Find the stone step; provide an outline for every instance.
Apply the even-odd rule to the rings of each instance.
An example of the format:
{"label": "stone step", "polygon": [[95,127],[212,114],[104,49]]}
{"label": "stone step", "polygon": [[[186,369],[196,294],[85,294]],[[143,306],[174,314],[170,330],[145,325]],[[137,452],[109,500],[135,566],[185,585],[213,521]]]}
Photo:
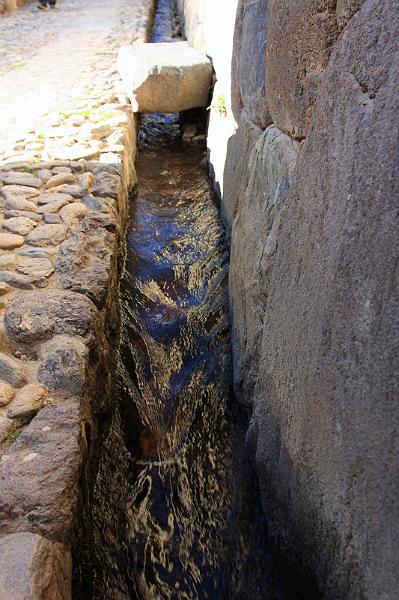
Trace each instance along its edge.
{"label": "stone step", "polygon": [[154,112],[175,113],[197,107],[207,106],[211,83],[213,70],[210,58],[190,46],[188,42],[173,42],[171,43],[152,43],[136,46],[125,46],[120,49],[118,55],[118,68],[122,79],[124,92],[130,97],[134,112]]}

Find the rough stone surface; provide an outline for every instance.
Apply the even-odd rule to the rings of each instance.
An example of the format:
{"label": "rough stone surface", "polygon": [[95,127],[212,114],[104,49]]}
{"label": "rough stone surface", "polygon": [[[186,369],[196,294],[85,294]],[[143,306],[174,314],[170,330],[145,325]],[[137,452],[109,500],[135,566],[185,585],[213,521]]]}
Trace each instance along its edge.
{"label": "rough stone surface", "polygon": [[259,0],[255,2],[251,0],[240,0],[237,10],[234,38],[232,66],[232,106],[235,117],[238,123],[241,112],[245,106],[249,120],[264,130],[271,122],[266,100],[265,79],[265,70],[259,66],[264,64],[266,49],[266,31],[268,0]]}
{"label": "rough stone surface", "polygon": [[0,271],[0,282],[5,283],[16,288],[31,290],[36,286],[41,288],[47,286],[47,281],[41,277],[35,276],[35,277],[9,271]]}
{"label": "rough stone surface", "polygon": [[68,229],[65,225],[61,224],[45,224],[39,226],[26,237],[28,243],[34,246],[59,245],[66,237]]}
{"label": "rough stone surface", "polygon": [[4,214],[5,218],[8,219],[16,217],[23,217],[27,218],[36,222],[40,222],[42,219],[42,215],[33,212],[18,210],[7,210]]}
{"label": "rough stone surface", "polygon": [[267,103],[274,123],[288,134],[296,138],[302,138],[306,136],[311,120],[314,103],[317,96],[317,89],[338,34],[335,9],[336,0],[288,0],[283,3],[278,0],[269,0],[267,31],[268,41],[265,64]]}
{"label": "rough stone surface", "polygon": [[54,290],[37,290],[26,292],[13,299],[7,309],[5,316],[5,324],[9,335],[14,341],[29,343],[49,339],[55,334],[65,334],[85,336],[91,336],[94,316],[96,312],[94,304],[85,296],[68,291]]}
{"label": "rough stone surface", "polygon": [[15,395],[15,390],[9,385],[3,382],[0,382],[0,406],[5,406],[9,404],[14,397]]}
{"label": "rough stone surface", "polygon": [[3,184],[13,184],[31,187],[38,188],[42,185],[42,181],[36,177],[29,173],[23,172],[11,172],[2,174]]}
{"label": "rough stone surface", "polygon": [[0,353],[0,378],[15,387],[21,387],[27,382],[26,375],[23,365],[21,362],[4,354]]}
{"label": "rough stone surface", "polygon": [[69,336],[55,336],[55,338],[46,344],[42,349],[42,353],[45,357],[39,365],[37,380],[51,390],[67,393],[78,396],[82,393],[85,384],[86,364],[86,359],[88,354],[88,350],[82,338]]}
{"label": "rough stone surface", "polygon": [[7,439],[8,432],[12,429],[13,425],[13,421],[12,420],[5,417],[0,416],[0,443],[1,443]]}
{"label": "rough stone surface", "polygon": [[0,248],[6,250],[11,250],[19,247],[23,245],[25,240],[22,236],[14,234],[8,233],[0,233]]}
{"label": "rough stone surface", "polygon": [[38,204],[40,205],[51,204],[51,203],[59,201],[63,199],[67,202],[73,201],[73,197],[69,194],[64,194],[60,192],[49,191],[42,194],[38,197]]}
{"label": "rough stone surface", "polygon": [[12,233],[24,236],[28,234],[36,227],[37,223],[29,218],[23,217],[14,217],[7,220],[3,223],[3,228],[6,229]]}
{"label": "rough stone surface", "polygon": [[267,307],[264,318],[260,369],[254,397],[255,410],[253,432],[257,466],[270,532],[287,556],[302,560],[297,592],[304,569],[313,573],[324,595],[335,600],[394,599],[399,588],[398,428],[397,389],[399,316],[397,250],[399,179],[397,152],[399,137],[397,117],[399,110],[399,14],[396,0],[368,0],[346,27],[336,45],[319,90],[311,130],[300,151],[279,232],[276,255],[267,288]]}
{"label": "rough stone surface", "polygon": [[92,189],[92,193],[96,196],[117,198],[120,185],[121,181],[119,175],[114,174],[106,172],[103,172],[96,175],[94,184]]}
{"label": "rough stone surface", "polygon": [[69,201],[61,197],[60,198],[52,202],[47,203],[42,205],[38,210],[38,214],[51,213],[49,214],[58,213],[68,202]]}
{"label": "rough stone surface", "polygon": [[233,319],[233,333],[234,383],[236,392],[241,401],[251,403],[254,389],[257,380],[260,345],[262,330],[267,303],[269,278],[276,250],[281,211],[286,203],[297,155],[297,144],[283,132],[274,126],[269,126],[256,144],[249,163],[250,180],[233,225],[231,255],[230,295]]}
{"label": "rough stone surface", "polygon": [[70,600],[71,594],[72,561],[70,553],[65,546],[46,539],[36,534],[21,532],[8,535],[0,539],[0,597],[4,600]]}
{"label": "rough stone surface", "polygon": [[65,173],[64,171],[53,176],[46,182],[45,187],[46,190],[67,183],[72,183],[76,181],[76,176],[70,172]]}
{"label": "rough stone surface", "polygon": [[79,221],[90,213],[90,209],[85,205],[79,202],[69,204],[62,208],[60,212],[60,216],[62,221],[67,225],[71,227],[79,223]]}
{"label": "rough stone surface", "polygon": [[59,275],[59,282],[63,287],[86,295],[94,301],[97,305],[101,306],[105,299],[116,249],[115,225],[109,216],[99,214],[86,217],[69,238],[60,246],[57,256],[55,266],[56,270]]}
{"label": "rough stone surface", "polygon": [[43,258],[24,258],[18,265],[16,270],[21,273],[27,275],[35,277],[48,277],[54,272],[54,268],[52,263],[49,259]]}
{"label": "rough stone surface", "polygon": [[249,158],[256,143],[262,134],[262,130],[251,121],[247,114],[246,109],[241,112],[241,115],[237,130],[228,142],[224,175],[223,195],[221,205],[222,218],[226,227],[228,241],[230,238],[232,225],[240,203],[245,194],[250,174],[249,163]]}
{"label": "rough stone surface", "polygon": [[193,108],[207,106],[210,89],[212,74],[212,66],[210,60],[203,54],[193,48],[186,42],[148,44],[137,46],[127,46],[120,49],[118,56],[118,66],[122,79],[125,92],[131,97],[134,110],[138,112],[159,112],[174,113]]}
{"label": "rough stone surface", "polygon": [[32,416],[43,407],[47,393],[45,388],[43,386],[36,384],[30,384],[25,386],[20,390],[17,393],[8,410],[7,415],[10,418],[16,418],[20,419]]}
{"label": "rough stone surface", "polygon": [[80,449],[81,434],[80,429],[79,408],[76,403],[68,403],[60,406],[48,406],[42,409],[3,456],[0,462],[0,531],[2,535],[15,532],[22,529],[42,535],[55,541],[69,543],[73,525],[78,495],[79,470],[82,457]]}

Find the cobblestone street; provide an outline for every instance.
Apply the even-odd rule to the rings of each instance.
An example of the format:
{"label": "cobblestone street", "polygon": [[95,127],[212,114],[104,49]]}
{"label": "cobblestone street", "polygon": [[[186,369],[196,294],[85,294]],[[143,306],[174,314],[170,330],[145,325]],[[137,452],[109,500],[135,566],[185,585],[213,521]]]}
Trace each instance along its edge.
{"label": "cobblestone street", "polygon": [[[39,11],[35,3],[27,5],[12,15],[0,19],[0,116],[1,130],[0,159],[21,155],[21,141],[13,151],[18,139],[35,145],[36,153],[28,152],[27,158],[49,158],[36,155],[50,126],[59,124],[59,113],[69,114],[73,105],[85,115],[101,96],[113,89],[112,76],[115,72],[115,49],[121,45],[133,43],[141,38],[146,21],[148,3],[138,0],[88,0],[83,3],[76,0],[61,0],[54,11]],[[30,137],[24,140],[28,133]]]}

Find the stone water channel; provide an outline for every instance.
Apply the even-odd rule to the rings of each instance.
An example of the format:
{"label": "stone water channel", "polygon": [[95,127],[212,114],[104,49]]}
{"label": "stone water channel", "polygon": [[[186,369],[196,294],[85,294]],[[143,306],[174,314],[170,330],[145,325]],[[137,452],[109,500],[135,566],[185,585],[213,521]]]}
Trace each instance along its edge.
{"label": "stone water channel", "polygon": [[[247,600],[280,599],[265,541],[264,518],[243,437],[247,420],[231,394],[231,353],[229,331],[228,294],[229,258],[217,204],[209,183],[203,134],[190,144],[182,142],[182,115],[141,115],[139,151],[137,163],[138,189],[132,198],[126,242],[126,261],[121,283],[121,336],[115,359],[115,400],[118,407],[110,425],[105,425],[102,452],[97,456],[86,522],[91,523],[82,536],[74,598],[218,600],[232,598]],[[172,41],[176,25],[169,0],[160,0],[154,20],[152,41]],[[204,113],[196,124],[200,134],[205,131]]]}

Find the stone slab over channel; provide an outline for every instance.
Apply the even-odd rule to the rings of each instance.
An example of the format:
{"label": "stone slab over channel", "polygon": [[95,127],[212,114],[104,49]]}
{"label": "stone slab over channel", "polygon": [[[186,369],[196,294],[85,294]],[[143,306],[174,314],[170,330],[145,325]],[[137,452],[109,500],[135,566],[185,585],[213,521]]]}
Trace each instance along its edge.
{"label": "stone slab over channel", "polygon": [[191,47],[187,42],[175,42],[173,43],[154,43],[137,46],[126,46],[120,49],[118,55],[118,68],[122,78],[125,93],[130,97],[133,108],[136,112],[156,112],[175,113],[193,108],[207,106],[213,71],[210,59],[205,55]]}

